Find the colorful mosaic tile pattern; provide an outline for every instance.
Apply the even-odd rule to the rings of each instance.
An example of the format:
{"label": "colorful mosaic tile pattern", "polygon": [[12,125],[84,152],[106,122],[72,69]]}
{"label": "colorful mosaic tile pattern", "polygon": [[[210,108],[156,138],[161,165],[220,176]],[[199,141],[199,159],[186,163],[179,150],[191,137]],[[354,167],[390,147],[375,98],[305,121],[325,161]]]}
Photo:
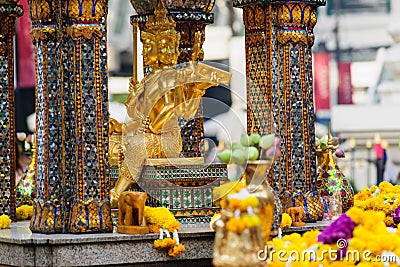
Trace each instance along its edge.
{"label": "colorful mosaic tile pattern", "polygon": [[153,166],[145,165],[138,183],[131,189],[137,191],[144,191],[148,194],[147,205],[153,207],[164,206],[174,213],[178,220],[182,222],[208,222],[210,218],[214,213],[217,208],[213,206],[212,191],[214,187],[219,186],[221,182],[228,181],[227,170],[225,164],[198,164],[194,165],[181,165]]}
{"label": "colorful mosaic tile pattern", "polygon": [[14,47],[13,40],[15,33],[15,18],[22,15],[22,7],[14,3],[6,4],[3,2],[0,6],[0,73],[2,73],[2,79],[0,79],[0,142],[1,146],[0,151],[0,215],[3,214],[9,215],[12,219],[15,219],[15,170],[16,166],[15,135],[14,106]]}

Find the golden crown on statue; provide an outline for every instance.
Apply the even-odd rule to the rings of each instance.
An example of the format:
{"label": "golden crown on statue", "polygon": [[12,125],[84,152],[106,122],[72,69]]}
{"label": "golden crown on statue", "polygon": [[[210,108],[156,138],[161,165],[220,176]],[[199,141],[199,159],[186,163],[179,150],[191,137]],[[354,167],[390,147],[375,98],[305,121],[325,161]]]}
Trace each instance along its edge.
{"label": "golden crown on statue", "polygon": [[176,24],[172,17],[168,16],[167,17],[168,12],[164,5],[162,1],[159,1],[156,8],[154,12],[155,16],[150,16],[148,21],[146,24],[146,32],[155,33],[171,30],[175,31],[175,28]]}

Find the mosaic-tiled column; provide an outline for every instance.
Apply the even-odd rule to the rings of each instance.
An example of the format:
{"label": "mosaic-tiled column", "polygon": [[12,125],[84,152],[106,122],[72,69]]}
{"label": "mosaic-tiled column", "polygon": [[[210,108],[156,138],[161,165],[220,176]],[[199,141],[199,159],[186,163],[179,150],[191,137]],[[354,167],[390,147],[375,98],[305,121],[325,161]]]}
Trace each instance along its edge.
{"label": "mosaic-tiled column", "polygon": [[61,99],[62,91],[61,80],[62,76],[60,59],[62,55],[60,37],[62,33],[60,28],[59,6],[55,0],[33,0],[29,1],[32,24],[31,36],[35,49],[36,73],[36,137],[37,143],[36,147],[37,151],[36,166],[36,197],[34,200],[34,213],[30,227],[33,232],[56,233],[64,232],[66,217],[64,210],[66,201],[62,172],[62,130],[61,126],[62,116],[62,103]]}
{"label": "mosaic-tiled column", "polygon": [[18,0],[0,1],[0,70],[1,74],[0,85],[0,161],[0,215],[4,214],[8,215],[15,220],[15,170],[16,166],[15,133],[14,102],[14,49],[13,40],[15,33],[15,19],[23,14],[22,6],[17,5]]}
{"label": "mosaic-tiled column", "polygon": [[280,181],[282,188],[290,193],[300,190],[304,193],[315,191],[316,173],[315,128],[313,93],[312,62],[312,48],[314,41],[313,29],[317,21],[317,5],[325,4],[323,0],[316,1],[286,1],[277,2],[272,5],[274,14],[274,32],[276,41],[272,58],[272,68],[277,71],[273,74],[272,88],[273,110],[276,126],[276,134],[282,139],[281,146],[282,155],[274,165],[274,174]]}
{"label": "mosaic-tiled column", "polygon": [[280,0],[258,1],[237,0],[233,2],[236,7],[243,7],[243,17],[246,30],[246,65],[247,87],[248,117],[248,133],[255,133],[265,134],[274,132],[281,140],[281,156],[274,164],[274,173],[270,180],[275,189],[280,192],[287,191],[291,193],[298,190],[305,192],[315,191],[316,165],[314,142],[315,138],[312,73],[312,63],[311,48],[314,41],[313,28],[316,23],[316,12],[318,5],[325,5],[325,0],[306,0],[288,1]]}
{"label": "mosaic-tiled column", "polygon": [[107,232],[112,230],[109,199],[108,142],[108,108],[106,32],[107,1],[69,1],[31,0],[30,5],[33,27],[31,35],[35,46],[36,59],[37,99],[36,108],[37,120],[36,124],[37,138],[37,197],[34,202],[34,213],[30,227],[32,231],[46,233],[76,233]]}
{"label": "mosaic-tiled column", "polygon": [[[205,28],[207,24],[213,23],[214,18],[211,12],[214,4],[214,0],[186,1],[163,1],[165,6],[176,22],[176,29],[181,35],[179,50],[180,54],[178,60],[178,64],[192,60],[192,51],[196,32],[201,33],[201,46],[204,42],[205,38]],[[189,121],[182,118],[180,119],[182,143],[182,154],[186,157],[200,157],[203,155],[201,146],[204,135],[204,121],[202,107],[201,105],[195,118]],[[147,1],[131,0],[132,5],[138,14],[131,17],[131,24],[138,22],[140,30],[143,30],[149,14],[153,14],[155,8],[158,0]],[[203,55],[199,55],[196,60],[203,60]],[[145,73],[148,71],[145,66]]]}
{"label": "mosaic-tiled column", "polygon": [[65,29],[66,33],[65,43],[73,42],[70,52],[70,61],[63,64],[69,65],[72,72],[72,79],[70,78],[70,90],[74,92],[69,96],[73,97],[72,121],[75,137],[72,141],[65,140],[65,146],[71,149],[68,153],[74,157],[74,172],[71,185],[73,197],[68,231],[73,233],[94,232],[103,232],[112,231],[111,214],[109,198],[109,185],[110,179],[108,163],[108,98],[106,20],[108,8],[108,0],[93,0],[69,0],[67,4],[65,15],[67,14]]}

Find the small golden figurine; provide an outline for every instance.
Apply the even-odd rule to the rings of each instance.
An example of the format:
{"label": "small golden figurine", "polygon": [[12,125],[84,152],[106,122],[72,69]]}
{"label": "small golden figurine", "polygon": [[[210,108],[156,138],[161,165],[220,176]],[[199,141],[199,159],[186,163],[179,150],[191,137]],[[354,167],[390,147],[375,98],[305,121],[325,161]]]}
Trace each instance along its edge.
{"label": "small golden figurine", "polygon": [[[145,31],[141,31],[141,40],[143,44],[143,52],[144,64],[152,70],[139,84],[132,78],[130,84],[130,93],[125,103],[131,121],[123,126],[123,145],[125,149],[125,155],[124,160],[131,174],[130,178],[121,174],[115,186],[111,191],[111,206],[115,207],[120,194],[128,189],[139,178],[144,160],[150,158],[178,158],[182,148],[182,143],[178,121],[179,116],[188,119],[195,116],[201,101],[202,97],[207,89],[218,84],[229,85],[231,75],[227,72],[211,67],[199,62],[190,62],[176,66],[179,54],[178,50],[180,35],[175,29],[176,24],[172,18],[167,16],[167,11],[160,0],[154,12],[155,17],[150,17],[146,24]],[[197,49],[199,45],[195,45],[194,54],[202,53]]]}
{"label": "small golden figurine", "polygon": [[287,209],[287,215],[288,213],[292,220],[292,226],[297,227],[301,226],[305,226],[305,222],[303,222],[304,216],[304,211],[303,207],[298,206],[296,207],[291,207]]}
{"label": "small golden figurine", "polygon": [[149,233],[149,229],[146,225],[146,221],[144,217],[144,213],[145,203],[148,195],[144,192],[133,192],[129,191],[127,192],[123,192],[120,197],[118,203],[119,208],[118,225],[117,231],[120,233],[131,234],[144,234]]}

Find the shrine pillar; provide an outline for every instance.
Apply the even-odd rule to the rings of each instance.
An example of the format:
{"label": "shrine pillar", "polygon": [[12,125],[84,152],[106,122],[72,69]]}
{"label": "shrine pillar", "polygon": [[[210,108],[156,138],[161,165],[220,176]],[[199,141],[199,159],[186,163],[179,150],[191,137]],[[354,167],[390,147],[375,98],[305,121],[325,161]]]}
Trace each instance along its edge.
{"label": "shrine pillar", "polygon": [[68,119],[72,124],[71,131],[72,140],[65,140],[64,147],[71,148],[69,154],[73,163],[70,167],[70,173],[72,193],[71,210],[68,231],[73,233],[96,232],[107,232],[112,231],[111,212],[109,197],[109,189],[110,178],[108,162],[108,86],[106,20],[108,9],[108,0],[88,1],[68,0],[66,6],[66,16],[64,46],[68,52],[64,52],[67,69],[65,73],[70,76],[68,82],[71,92],[69,96],[71,103],[66,111],[66,116],[72,116]]}
{"label": "shrine pillar", "polygon": [[37,232],[49,233],[62,232],[64,228],[65,214],[65,202],[66,202],[62,180],[62,130],[61,126],[62,112],[61,108],[62,102],[60,96],[62,92],[61,79],[62,75],[61,70],[61,44],[60,40],[61,30],[59,30],[60,22],[57,3],[53,0],[29,0],[32,25],[31,37],[35,48],[36,78],[35,92],[36,96],[36,166],[35,170],[36,176],[36,197],[33,202],[34,212],[30,227],[32,231]]}
{"label": "shrine pillar", "polygon": [[304,195],[317,199],[315,186],[316,176],[316,164],[313,90],[312,67],[312,55],[311,51],[314,41],[313,29],[317,21],[316,12],[318,6],[325,5],[326,0],[298,0],[294,1],[274,0],[255,1],[239,0],[234,0],[234,6],[243,8],[243,19],[245,27],[246,68],[247,86],[247,101],[248,123],[247,128],[248,134],[257,133],[262,135],[273,133],[281,139],[281,157],[274,161],[273,169],[268,176],[269,181],[275,190],[283,197],[293,198],[300,192]]}
{"label": "shrine pillar", "polygon": [[0,215],[5,214],[11,217],[15,221],[15,182],[16,160],[16,145],[15,120],[14,116],[15,112],[14,107],[14,48],[15,23],[16,17],[22,16],[23,12],[22,6],[17,5],[18,0],[0,1],[0,69],[1,73],[0,86],[0,142],[1,146],[0,153]]}
{"label": "shrine pillar", "polygon": [[[185,2],[173,1],[163,1],[165,6],[176,23],[176,29],[180,34],[181,38],[179,48],[180,54],[178,60],[178,64],[192,60],[192,52],[196,33],[199,32],[201,35],[201,46],[204,42],[205,38],[205,26],[213,23],[214,19],[213,13],[210,13],[214,4],[214,0],[201,0],[199,1],[189,1]],[[186,157],[203,157],[202,143],[204,136],[204,122],[202,105],[200,105],[197,115],[191,120],[180,119],[182,146],[182,154]],[[158,1],[156,0],[149,1],[131,0],[131,3],[138,15],[131,16],[131,23],[135,28],[135,24],[138,24],[140,30],[144,30],[146,21],[153,13]],[[196,60],[202,61],[204,55],[200,54]],[[149,72],[148,68],[144,66],[144,73]]]}
{"label": "shrine pillar", "polygon": [[30,227],[33,232],[50,233],[84,233],[112,231],[109,195],[108,146],[108,103],[106,33],[107,1],[77,1],[31,0],[30,5],[32,24],[32,35],[36,56],[36,100],[37,163],[36,172],[37,181],[36,198],[34,202],[34,213]]}

